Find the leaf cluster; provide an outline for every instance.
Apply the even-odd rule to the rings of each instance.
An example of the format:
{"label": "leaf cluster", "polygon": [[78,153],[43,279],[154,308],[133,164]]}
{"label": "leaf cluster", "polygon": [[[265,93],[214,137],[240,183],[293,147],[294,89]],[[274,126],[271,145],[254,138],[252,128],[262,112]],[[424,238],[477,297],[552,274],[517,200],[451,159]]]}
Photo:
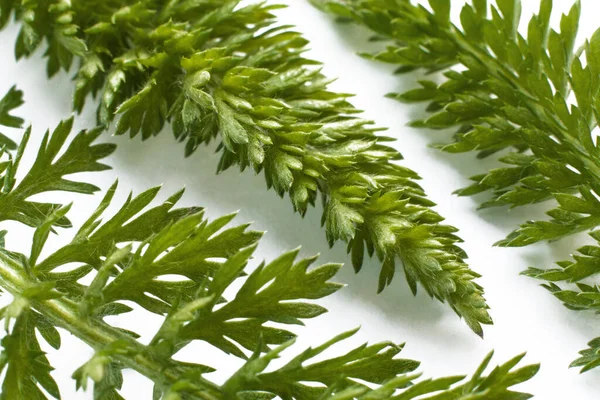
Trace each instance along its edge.
{"label": "leaf cluster", "polygon": [[482,289],[474,280],[479,276],[467,266],[456,228],[446,225],[416,181],[417,173],[396,163],[402,156],[384,143],[392,139],[377,135],[372,123],[357,116],[359,111],[348,102],[349,95],[327,90],[329,80],[320,72],[319,63],[303,56],[308,41],[288,26],[277,26],[273,13],[279,6],[260,3],[242,6],[238,1],[100,1],[60,0],[24,1],[8,0],[2,2],[0,21],[7,21],[13,14],[22,27],[16,45],[17,58],[27,56],[41,46],[45,47],[49,76],[77,62],[74,108],[80,111],[89,96],[98,96],[98,123],[108,125],[118,114],[117,133],[148,138],[161,132],[169,122],[176,138],[184,144],[189,155],[201,144],[218,139],[221,156],[218,171],[237,165],[240,169],[251,168],[265,176],[267,186],[281,196],[288,194],[296,211],[304,215],[320,194],[324,205],[322,220],[330,246],[339,240],[347,243],[356,272],[361,269],[365,255],[376,255],[382,265],[378,288],[381,292],[392,280],[398,263],[403,264],[409,286],[415,293],[419,282],[429,295],[449,304],[477,334],[482,335],[482,325],[491,323]]}
{"label": "leaf cluster", "polygon": [[[491,353],[468,382],[461,377],[419,380],[416,361],[396,357],[404,346],[388,342],[360,346],[340,356],[315,361],[324,351],[355,334],[356,330],[341,334],[317,347],[307,349],[277,369],[269,364],[294,343],[295,335],[286,328],[322,314],[326,309],[312,302],[336,292],[342,286],[329,281],[341,267],[337,263],[311,267],[317,258],[298,259],[298,249],[251,270],[247,267],[262,233],[248,230],[248,225],[229,227],[233,214],[209,221],[199,207],[175,208],[183,192],[176,193],[160,205],[149,207],[158,194],[157,187],[127,198],[112,216],[106,215],[118,185],[112,185],[97,208],[67,244],[42,258],[49,234],[69,225],[66,218],[70,205],[42,205],[34,218],[25,211],[18,221],[35,228],[30,254],[20,254],[0,246],[0,285],[14,300],[0,311],[7,333],[0,343],[0,370],[5,371],[0,399],[60,399],[60,390],[51,373],[53,369],[42,347],[42,341],[60,351],[62,328],[94,349],[93,357],[72,374],[78,388],[86,388],[93,381],[93,399],[122,399],[123,370],[135,370],[154,382],[154,399],[280,399],[285,400],[424,399],[525,399],[532,396],[509,389],[532,378],[538,370],[537,364],[516,369],[523,356],[515,358],[483,375],[490,362]],[[78,133],[68,146],[66,140],[72,123],[69,119],[44,136],[37,162],[17,185],[9,172],[19,164],[11,158],[5,171],[5,181],[14,182],[2,192],[8,209],[29,203],[22,193],[39,193],[50,189],[66,192],[90,192],[93,185],[64,180],[65,173],[103,169],[97,161],[110,151],[101,144],[92,144],[99,131]],[[220,385],[204,377],[215,370],[208,365],[179,361],[176,355],[194,341],[202,341],[244,361],[243,366]],[[134,310],[125,302],[132,302],[163,318],[162,324],[148,344],[139,341],[137,333],[114,326],[114,318]],[[19,146],[18,155],[24,151],[27,134]]]}
{"label": "leaf cluster", "polygon": [[[12,115],[12,111],[23,104],[23,93],[15,87],[12,87],[4,96],[0,101],[0,125],[11,128],[20,128],[24,121],[19,117]],[[13,141],[4,134],[0,133],[0,146],[15,150],[17,146],[14,141]]]}
{"label": "leaf cluster", "polygon": [[[594,134],[600,120],[600,30],[579,48],[575,46],[581,9],[579,1],[561,18],[559,31],[550,27],[552,0],[541,0],[538,13],[528,20],[524,34],[519,32],[521,5],[519,0],[475,1],[464,5],[460,13],[460,26],[450,21],[450,0],[429,1],[429,9],[406,0],[334,0],[315,2],[321,8],[365,25],[374,31],[379,39],[385,40],[390,44],[384,51],[365,57],[398,65],[398,74],[419,69],[441,76],[441,83],[433,79],[421,80],[417,88],[404,93],[391,93],[389,97],[408,103],[427,102],[428,118],[412,122],[412,126],[431,129],[455,128],[456,132],[451,143],[437,145],[441,150],[452,153],[476,152],[479,158],[495,156],[502,166],[471,177],[473,184],[456,192],[463,197],[486,192],[490,196],[481,208],[504,206],[515,207],[544,202],[549,219],[525,222],[505,239],[498,242],[498,246],[524,246],[541,241],[553,241],[600,226],[600,150]],[[573,262],[558,263],[558,268],[546,271],[531,269],[525,274],[550,281],[547,287],[568,305],[580,309],[594,309],[594,293],[599,290],[582,282],[574,291],[560,289],[555,282],[574,283],[600,272],[587,261],[600,251],[599,246],[585,246]],[[586,365],[586,369],[598,364],[578,360],[573,365]]]}

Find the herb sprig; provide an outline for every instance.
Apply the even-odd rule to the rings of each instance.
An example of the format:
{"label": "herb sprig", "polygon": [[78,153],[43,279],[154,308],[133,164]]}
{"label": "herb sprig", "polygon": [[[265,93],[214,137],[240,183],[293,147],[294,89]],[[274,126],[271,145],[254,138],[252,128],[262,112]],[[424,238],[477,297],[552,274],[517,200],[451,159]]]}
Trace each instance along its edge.
{"label": "herb sprig", "polygon": [[361,269],[365,255],[376,255],[382,265],[378,290],[382,291],[392,280],[398,263],[402,263],[411,289],[415,294],[419,282],[429,295],[449,304],[477,334],[483,335],[482,324],[492,324],[481,287],[473,280],[480,276],[467,266],[456,228],[442,224],[443,218],[432,209],[434,205],[415,181],[418,177],[415,172],[396,163],[402,155],[384,144],[391,138],[378,136],[371,122],[355,116],[360,112],[348,102],[349,95],[326,90],[330,80],[321,74],[317,62],[304,57],[307,41],[290,27],[277,25],[273,13],[279,6],[262,4],[240,6],[238,1],[91,1],[67,0],[19,1],[2,1],[0,21],[7,22],[13,14],[22,26],[16,45],[17,58],[28,56],[40,46],[44,46],[49,77],[77,62],[74,108],[79,111],[91,94],[99,97],[98,122],[108,126],[118,114],[117,133],[148,138],[161,132],[168,121],[177,139],[185,143],[186,154],[192,153],[201,144],[218,139],[222,156],[218,168],[219,172],[235,165],[263,173],[268,187],[281,196],[288,194],[296,211],[304,215],[320,194],[324,204],[323,223],[330,246],[339,240],[346,242],[356,272]]}
{"label": "herb sprig", "polygon": [[[504,166],[473,176],[472,186],[456,191],[461,197],[489,192],[490,198],[481,208],[504,206],[515,207],[550,201],[549,220],[527,221],[496,245],[508,247],[524,246],[541,241],[553,241],[575,234],[592,230],[600,225],[600,154],[594,131],[600,120],[600,29],[578,49],[575,45],[581,9],[579,1],[561,19],[559,32],[550,27],[552,0],[541,0],[538,14],[529,19],[526,34],[519,33],[520,0],[499,0],[490,5],[486,0],[475,0],[461,8],[459,27],[450,20],[450,0],[429,1],[430,10],[406,0],[312,0],[317,6],[344,18],[359,22],[374,31],[379,39],[389,41],[388,49],[365,57],[398,65],[398,73],[421,69],[429,73],[442,72],[442,83],[423,79],[419,87],[404,93],[390,93],[389,97],[405,102],[428,102],[429,117],[412,122],[412,126],[433,129],[456,128],[457,132],[452,143],[437,145],[441,150],[452,153],[476,151],[480,158],[495,156]],[[530,268],[523,274],[550,282],[545,287],[570,308],[598,312],[599,287],[585,283],[586,279],[600,272],[600,245],[582,247],[572,261],[558,262],[555,269]],[[572,366],[582,366],[585,371],[600,365],[600,339],[595,339]],[[574,291],[557,283],[578,283]],[[600,239],[596,232],[590,234],[596,240]]]}
{"label": "herb sprig", "polygon": [[[82,131],[67,144],[72,120],[64,121],[44,136],[37,159],[23,179],[14,178],[29,136],[27,131],[15,152],[4,147],[0,176],[5,183],[0,194],[1,209],[0,220],[14,219],[35,229],[30,254],[15,253],[0,243],[0,288],[14,299],[0,311],[7,332],[0,343],[0,372],[4,372],[0,399],[60,399],[60,390],[51,373],[53,369],[42,347],[43,341],[58,351],[61,346],[60,327],[94,349],[94,355],[72,374],[78,388],[86,389],[93,381],[93,399],[122,399],[123,370],[134,370],[154,382],[153,398],[167,400],[198,399],[206,400],[257,399],[307,400],[318,399],[345,400],[439,398],[467,399],[479,397],[521,400],[532,396],[509,389],[535,376],[538,365],[515,368],[523,356],[518,356],[483,376],[491,360],[491,353],[468,382],[461,376],[419,380],[418,361],[396,358],[404,346],[388,342],[360,346],[343,355],[318,361],[313,358],[355,334],[356,330],[344,333],[316,347],[307,349],[279,368],[269,365],[294,343],[294,334],[281,326],[297,324],[327,311],[313,301],[334,293],[343,286],[329,281],[341,267],[337,263],[313,267],[316,257],[297,260],[298,250],[286,253],[269,263],[263,263],[251,271],[246,268],[262,233],[248,230],[248,225],[228,227],[234,214],[208,221],[199,207],[175,208],[183,192],[176,193],[159,206],[147,207],[158,195],[157,187],[128,198],[112,218],[103,217],[117,189],[116,183],[109,189],[92,215],[85,221],[69,243],[41,259],[49,234],[71,225],[66,217],[72,206],[36,202],[35,211],[27,196],[48,191],[92,193],[97,188],[89,183],[65,180],[64,175],[108,168],[98,161],[110,154],[114,145],[94,143],[101,130]],[[204,376],[215,370],[207,365],[179,361],[173,356],[194,341],[202,341],[246,362],[221,385]],[[137,333],[115,327],[107,317],[118,317],[133,310],[123,301],[130,301],[165,319],[149,343],[139,342]],[[5,117],[20,101],[21,93],[12,89],[2,107]],[[232,298],[227,289],[238,280],[244,280]],[[166,275],[178,275],[178,280],[160,279]],[[12,126],[21,122],[10,119]]]}

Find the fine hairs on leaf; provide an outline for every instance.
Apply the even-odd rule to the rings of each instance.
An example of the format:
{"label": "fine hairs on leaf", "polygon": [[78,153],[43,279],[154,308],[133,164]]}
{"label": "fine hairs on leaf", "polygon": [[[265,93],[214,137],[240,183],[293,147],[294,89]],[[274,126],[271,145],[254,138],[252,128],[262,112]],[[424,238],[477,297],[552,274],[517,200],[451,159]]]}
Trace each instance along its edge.
{"label": "fine hairs on leaf", "polygon": [[[495,156],[503,166],[474,176],[472,185],[456,192],[462,196],[489,193],[489,198],[481,207],[515,207],[540,203],[549,208],[547,220],[525,222],[505,239],[498,242],[499,246],[524,246],[541,241],[553,241],[575,234],[592,230],[600,225],[600,154],[594,131],[600,124],[600,29],[578,49],[575,45],[581,8],[579,1],[561,18],[559,31],[550,27],[552,0],[541,0],[538,13],[529,20],[524,34],[519,33],[521,3],[517,0],[498,0],[491,4],[484,0],[474,0],[465,4],[460,13],[460,26],[450,20],[450,0],[429,1],[430,10],[407,0],[312,0],[318,7],[348,20],[357,21],[374,31],[378,39],[388,41],[387,50],[364,57],[398,65],[398,73],[421,69],[429,73],[440,72],[441,83],[433,80],[421,80],[418,87],[405,93],[390,93],[389,97],[408,103],[426,102],[429,117],[413,122],[412,126],[433,129],[455,128],[456,132],[451,143],[437,145],[441,150],[453,153],[476,151],[480,158]],[[600,245],[582,247],[572,261],[557,262],[557,268],[547,269],[530,268],[525,275],[549,281],[545,286],[569,308],[599,312],[599,287],[587,284],[585,280],[600,272]],[[595,339],[572,366],[582,366],[585,371],[600,365],[600,339]],[[560,282],[578,284],[572,291],[559,286]],[[597,242],[600,237],[595,231],[590,234]]]}
{"label": "fine hairs on leaf", "polygon": [[[41,214],[29,215],[26,210],[19,220],[35,229],[30,254],[20,254],[0,246],[0,288],[14,298],[0,313],[7,333],[0,343],[0,369],[4,374],[0,400],[60,399],[60,390],[51,373],[53,369],[40,342],[44,342],[60,352],[61,328],[91,347],[95,354],[73,373],[77,388],[92,390],[94,400],[122,399],[123,370],[135,370],[154,383],[154,400],[233,400],[266,399],[297,400],[450,399],[465,400],[477,398],[519,400],[531,398],[529,394],[512,391],[512,387],[533,378],[539,368],[538,364],[517,368],[523,354],[483,375],[491,360],[491,353],[468,381],[462,376],[421,380],[416,361],[397,357],[404,346],[388,342],[361,345],[340,356],[318,361],[312,360],[328,349],[354,335],[358,330],[343,333],[317,347],[306,349],[277,369],[269,365],[294,344],[295,335],[283,326],[300,324],[327,311],[313,302],[339,290],[343,286],[330,281],[341,266],[335,263],[312,267],[317,257],[298,259],[298,249],[249,271],[246,267],[262,234],[248,230],[248,225],[229,227],[234,214],[208,221],[199,207],[175,208],[183,193],[177,193],[158,206],[148,207],[158,194],[157,187],[128,198],[112,217],[103,216],[117,189],[116,182],[107,192],[94,213],[81,225],[71,242],[41,259],[49,234],[69,225],[66,216],[71,206],[51,205],[40,206]],[[97,133],[81,132],[68,146],[64,143],[72,124],[69,119],[44,137],[37,162],[24,179],[3,189],[2,198],[8,206],[27,208],[24,193],[38,193],[44,190],[90,192],[93,185],[66,181],[62,176],[68,172],[102,169],[96,160],[110,152],[103,144],[90,145]],[[209,364],[178,361],[177,353],[194,341],[203,341],[244,362],[242,366],[221,384],[208,378],[213,369]],[[123,301],[131,301],[164,319],[148,345],[139,342],[137,333],[113,326],[105,317],[118,317],[134,310]],[[11,172],[19,161],[11,161],[1,174],[12,183]],[[239,280],[244,281],[235,294],[225,294],[230,285]],[[166,275],[178,275],[178,280],[159,279]],[[19,146],[19,155],[24,150],[27,134]],[[37,164],[45,165],[41,176]],[[75,266],[66,272],[60,266]],[[53,160],[63,150],[63,157]]]}
{"label": "fine hairs on leaf", "polygon": [[21,26],[15,49],[18,58],[28,56],[39,47],[44,47],[49,77],[76,64],[74,108],[80,112],[88,96],[98,97],[98,123],[107,127],[117,116],[116,133],[145,138],[159,134],[168,122],[177,139],[185,144],[186,154],[191,154],[200,145],[217,139],[221,156],[219,172],[236,165],[242,170],[249,168],[264,175],[267,186],[281,196],[289,195],[295,210],[304,215],[320,194],[324,205],[322,220],[330,246],[337,241],[346,242],[355,270],[361,269],[365,255],[377,257],[382,265],[378,290],[382,291],[393,279],[397,263],[402,264],[411,290],[416,294],[418,283],[432,297],[448,304],[479,335],[483,335],[482,324],[492,324],[481,288],[474,280],[480,276],[467,266],[456,228],[446,225],[416,181],[418,177],[415,172],[396,163],[402,156],[384,143],[391,138],[378,136],[372,122],[356,117],[360,112],[348,102],[349,94],[331,92],[327,88],[329,80],[321,74],[318,62],[304,57],[307,41],[288,26],[277,26],[273,12],[281,6],[262,3],[242,5],[236,0],[210,1],[136,1],[60,0],[26,1],[7,0],[0,3],[0,23],[6,23],[12,14]]}

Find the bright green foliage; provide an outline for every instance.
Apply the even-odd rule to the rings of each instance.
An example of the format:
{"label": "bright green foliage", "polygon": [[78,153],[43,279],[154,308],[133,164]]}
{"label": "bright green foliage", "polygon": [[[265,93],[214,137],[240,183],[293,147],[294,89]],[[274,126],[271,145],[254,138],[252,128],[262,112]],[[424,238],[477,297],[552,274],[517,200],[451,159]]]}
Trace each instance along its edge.
{"label": "bright green foliage", "polygon": [[2,339],[3,357],[3,365],[6,369],[6,375],[2,384],[1,399],[30,399],[34,400],[46,398],[40,387],[56,398],[60,398],[59,389],[56,383],[50,374],[53,369],[40,347],[36,334],[37,328],[41,335],[43,331],[52,336],[48,343],[53,343],[55,338],[61,338],[56,328],[35,311],[21,309],[11,332]]}
{"label": "bright green foliage", "polygon": [[[542,285],[547,289],[568,308],[577,311],[591,311],[597,314],[600,312],[600,286],[587,284],[586,280],[600,272],[600,232],[595,231],[589,234],[599,245],[587,245],[578,249],[579,254],[573,255],[574,260],[558,262],[556,268],[545,269],[530,268],[523,272],[524,275],[548,281],[548,284]],[[582,357],[572,362],[573,367],[582,367],[582,373],[596,367],[600,366],[600,338],[596,338],[589,343],[590,348],[580,352]],[[556,284],[560,282],[574,284],[571,290],[562,288]]]}
{"label": "bright green foliage", "polygon": [[[59,205],[29,200],[32,196],[53,191],[62,191],[89,194],[96,192],[98,188],[92,184],[65,179],[66,175],[85,172],[106,170],[107,166],[98,161],[114,152],[115,144],[93,144],[102,130],[81,131],[66,145],[67,139],[72,128],[73,118],[60,123],[51,134],[48,130],[43,139],[35,161],[25,176],[18,183],[16,177],[22,157],[31,133],[31,127],[27,128],[18,146],[6,136],[0,134],[0,180],[1,184],[0,197],[0,221],[10,220],[17,221],[32,227],[37,227],[43,225],[48,217],[59,209]],[[22,92],[12,88],[0,102],[0,124],[9,127],[19,127],[23,120],[9,114],[12,110],[22,104]],[[50,224],[45,224],[45,229],[49,232],[53,225],[67,227],[71,224],[62,214]]]}
{"label": "bright green foliage", "polygon": [[[21,118],[11,115],[11,112],[16,108],[23,104],[23,96],[22,92],[13,87],[9,91],[0,101],[0,125],[7,127],[17,128],[21,127],[23,121]],[[0,132],[0,146],[4,147],[5,146],[12,150],[16,150],[16,143]]]}
{"label": "bright green foliage", "polygon": [[[51,374],[52,368],[39,340],[60,351],[61,343],[60,327],[90,346],[94,351],[92,358],[73,373],[77,388],[87,389],[92,381],[94,400],[122,400],[123,370],[135,370],[154,382],[154,400],[231,400],[264,399],[301,400],[324,399],[338,400],[409,399],[425,395],[432,399],[528,399],[531,395],[511,391],[510,387],[529,380],[539,370],[537,364],[516,369],[522,355],[495,369],[486,377],[481,376],[491,359],[489,355],[470,381],[462,384],[463,376],[419,381],[418,361],[396,358],[404,346],[387,342],[360,346],[338,357],[313,361],[324,351],[355,334],[356,330],[338,336],[320,346],[307,349],[278,369],[266,367],[294,342],[295,335],[282,326],[302,323],[304,319],[316,317],[327,310],[309,301],[328,296],[343,286],[329,281],[341,267],[337,263],[311,267],[317,257],[297,260],[297,249],[251,271],[245,271],[262,233],[247,230],[248,226],[229,227],[233,214],[208,222],[200,207],[174,208],[183,193],[177,193],[158,206],[147,208],[159,193],[157,188],[129,198],[111,218],[102,218],[118,188],[115,183],[69,243],[40,260],[48,236],[58,226],[68,226],[66,216],[71,206],[43,205],[36,217],[16,220],[35,227],[30,255],[15,253],[0,245],[0,289],[12,296],[12,302],[0,310],[6,333],[0,344],[0,372],[4,374],[0,400],[60,399],[59,389]],[[86,192],[93,185],[64,181],[63,174],[105,168],[96,161],[113,148],[90,144],[99,131],[79,133],[69,145],[65,144],[72,121],[65,121],[51,134],[45,135],[38,159],[25,178],[15,185],[12,172],[17,166],[20,155],[6,163],[3,197],[6,209],[23,207],[27,198],[14,193],[39,193],[49,190]],[[245,361],[244,365],[220,386],[204,377],[215,369],[201,364],[178,361],[175,356],[193,341],[203,341]],[[116,317],[133,310],[122,301],[130,301],[165,319],[148,345],[137,341],[138,334],[113,326],[105,317]],[[22,154],[28,138],[25,134],[17,154]],[[46,175],[38,174],[42,164]],[[231,284],[239,288],[232,294]]]}
{"label": "bright green foliage", "polygon": [[26,1],[7,0],[2,2],[2,19],[7,20],[12,11],[22,25],[16,48],[17,57],[28,56],[43,43],[47,43],[48,74],[52,75],[62,68],[68,70],[74,60],[78,61],[74,107],[80,111],[90,94],[99,96],[98,116],[100,124],[108,125],[118,114],[117,133],[146,138],[158,134],[169,121],[176,137],[186,144],[186,153],[190,154],[201,144],[219,139],[222,157],[217,169],[224,170],[234,165],[264,173],[267,185],[280,196],[289,195],[295,209],[303,215],[321,193],[324,204],[323,222],[330,245],[339,240],[346,242],[356,270],[360,270],[366,253],[370,256],[376,254],[382,265],[379,283],[379,292],[391,283],[398,262],[402,263],[411,289],[415,293],[419,282],[429,295],[449,304],[477,334],[482,335],[482,324],[491,324],[481,287],[472,281],[479,276],[468,267],[454,227],[441,224],[444,219],[432,209],[433,204],[416,182],[416,173],[395,163],[402,156],[384,143],[391,139],[375,135],[371,122],[354,116],[360,112],[347,101],[349,95],[327,91],[329,80],[321,74],[317,62],[303,57],[307,40],[286,26],[276,26],[272,12],[281,6],[259,4],[239,6],[237,0],[214,1],[154,0],[134,1],[60,0]]}
{"label": "bright green foliage", "polygon": [[[0,257],[0,285],[16,296],[14,302],[2,312],[4,319],[17,319],[9,334],[2,342],[4,363],[8,368],[3,390],[6,399],[46,399],[38,387],[59,399],[58,388],[49,374],[51,368],[34,335],[36,329],[52,347],[60,348],[60,337],[54,326],[64,328],[97,350],[92,359],[74,373],[78,387],[87,387],[88,379],[95,382],[94,399],[119,398],[123,369],[135,369],[155,382],[155,399],[272,399],[356,399],[391,398],[396,389],[407,388],[394,399],[411,399],[421,394],[442,392],[434,398],[472,398],[472,393],[510,399],[523,399],[531,396],[508,391],[511,386],[530,379],[538,371],[538,366],[529,366],[513,371],[521,356],[498,368],[487,377],[476,376],[471,382],[451,388],[464,377],[425,380],[408,387],[420,375],[411,373],[420,365],[416,361],[394,358],[403,348],[388,342],[361,346],[340,357],[310,363],[311,359],[357,331],[347,332],[316,348],[306,350],[280,369],[264,372],[270,362],[294,342],[294,334],[284,329],[265,326],[268,321],[300,325],[302,319],[315,317],[325,311],[321,306],[297,300],[322,298],[338,290],[342,286],[328,281],[339,269],[340,265],[326,265],[309,269],[315,258],[296,261],[297,251],[291,252],[268,264],[263,264],[249,274],[231,301],[222,297],[224,290],[241,276],[260,235],[246,230],[246,226],[223,229],[231,215],[209,223],[203,217],[202,210],[186,209],[172,211],[179,216],[165,223],[164,205],[145,212],[130,224],[145,223],[157,229],[144,237],[126,237],[121,233],[128,229],[114,222],[128,211],[139,210],[157,193],[153,190],[128,201],[112,220],[90,230],[84,240],[80,233],[72,244],[58,250],[41,263],[35,264],[32,258],[2,250]],[[193,340],[205,341],[248,362],[220,387],[202,377],[214,370],[207,366],[177,361],[171,358]],[[132,300],[151,311],[166,316],[162,326],[147,347],[137,342],[135,334],[112,327],[102,318],[132,311],[118,300]],[[109,233],[115,240],[112,247],[91,255],[79,246],[80,258],[73,254],[78,242],[95,242],[93,231]],[[51,272],[57,267],[81,259],[90,260],[68,272]],[[179,274],[181,281],[161,281],[160,275]],[[89,274],[96,274],[89,287],[77,281]],[[377,384],[374,390],[353,380],[358,379]],[[305,382],[321,382],[323,387],[306,386]],[[255,351],[249,358],[244,349]],[[63,208],[48,219],[54,220]],[[164,203],[172,208],[174,200]],[[138,245],[134,252],[131,241]]]}
{"label": "bright green foliage", "polygon": [[[100,189],[91,184],[65,179],[63,176],[81,172],[102,171],[109,167],[97,161],[109,155],[114,151],[115,145],[111,144],[92,144],[102,130],[82,131],[65,147],[65,142],[72,128],[73,118],[60,123],[52,134],[48,131],[44,137],[35,162],[25,177],[18,184],[15,178],[22,155],[30,136],[31,128],[27,129],[14,157],[8,150],[8,145],[3,150],[1,155],[7,160],[0,163],[0,178],[3,182],[2,189],[0,193],[0,221],[7,220],[14,220],[33,227],[40,225],[45,221],[46,217],[56,211],[58,207],[56,204],[42,203],[28,200],[32,195],[53,191],[64,191],[88,194],[93,193]],[[63,215],[53,223],[59,226],[69,226],[69,222]],[[58,157],[61,149],[66,151]]]}
{"label": "bright green foliage", "polygon": [[[491,197],[482,207],[508,206],[513,207],[553,200],[548,212],[549,220],[527,221],[497,245],[504,246],[523,246],[544,240],[552,241],[600,226],[600,167],[599,148],[593,132],[600,118],[600,30],[578,50],[574,48],[581,6],[577,1],[568,14],[562,16],[559,32],[549,27],[553,1],[541,0],[538,14],[530,19],[525,37],[517,31],[520,19],[520,2],[516,0],[499,1],[490,6],[486,0],[473,1],[462,8],[459,27],[449,20],[449,1],[430,1],[432,12],[407,0],[313,0],[319,7],[366,25],[390,44],[385,51],[367,57],[401,66],[398,72],[422,69],[428,72],[443,72],[442,83],[424,79],[418,88],[389,96],[404,102],[427,102],[430,115],[425,119],[412,122],[413,126],[434,129],[457,128],[453,143],[436,146],[444,151],[455,153],[477,151],[480,158],[496,155],[503,166],[472,177],[474,184],[457,192],[461,196],[489,193]],[[600,246],[586,246],[575,263],[559,263],[561,272],[530,270],[527,275],[551,281],[577,282],[600,271],[589,259],[600,252]],[[564,291],[552,284],[547,287],[570,306],[597,311],[594,300],[598,289],[583,285],[574,291]],[[575,365],[597,366],[577,361]]]}

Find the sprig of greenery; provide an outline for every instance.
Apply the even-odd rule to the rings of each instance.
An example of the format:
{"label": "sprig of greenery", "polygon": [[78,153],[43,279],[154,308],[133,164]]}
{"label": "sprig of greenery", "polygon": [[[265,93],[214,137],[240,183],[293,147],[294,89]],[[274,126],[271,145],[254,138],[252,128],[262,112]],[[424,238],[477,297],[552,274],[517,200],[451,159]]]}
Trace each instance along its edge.
{"label": "sprig of greenery", "polygon": [[443,218],[432,209],[434,205],[415,181],[418,177],[415,172],[396,163],[402,156],[384,143],[390,138],[377,136],[371,122],[354,116],[359,112],[347,101],[349,95],[327,91],[329,80],[321,74],[317,62],[301,56],[308,41],[287,26],[276,26],[273,11],[282,6],[260,4],[241,6],[237,0],[192,2],[183,0],[103,1],[58,0],[28,1],[2,1],[2,19],[7,21],[11,12],[22,25],[15,50],[18,57],[28,56],[45,42],[48,74],[53,75],[61,68],[68,71],[74,60],[78,61],[74,107],[81,110],[88,95],[99,95],[98,122],[107,126],[118,114],[117,133],[148,138],[159,133],[167,122],[171,123],[175,136],[186,145],[186,155],[191,153],[201,144],[219,138],[221,155],[218,171],[235,165],[264,173],[267,185],[279,195],[289,194],[295,210],[304,215],[320,193],[324,204],[323,222],[330,246],[339,240],[346,242],[356,271],[361,269],[365,251],[371,256],[376,254],[382,265],[379,282],[379,292],[391,283],[398,262],[402,263],[411,289],[415,293],[419,282],[429,295],[449,304],[477,334],[483,335],[481,324],[491,324],[482,288],[473,280],[479,276],[467,266],[456,228],[442,224]]}
{"label": "sprig of greenery", "polygon": [[[3,146],[0,150],[0,180],[2,184],[0,192],[0,221],[10,220],[17,221],[32,227],[38,227],[46,223],[48,216],[53,214],[59,209],[60,205],[29,200],[32,196],[53,191],[60,191],[91,194],[100,189],[89,183],[68,180],[65,176],[82,172],[101,171],[110,167],[98,162],[112,153],[116,146],[112,144],[94,144],[102,129],[82,131],[66,145],[67,139],[72,129],[73,117],[60,123],[52,133],[46,132],[34,163],[24,177],[17,182],[16,175],[31,133],[31,126],[26,129],[18,146],[7,137],[3,141]],[[0,124],[11,127],[21,126],[22,120],[9,114],[11,110],[22,104],[22,93],[12,88],[0,102]],[[69,227],[71,222],[63,214],[45,227],[49,232],[53,226]]]}
{"label": "sprig of greenery", "polygon": [[[503,246],[523,246],[546,240],[553,241],[577,233],[591,230],[600,225],[600,162],[598,145],[593,132],[600,120],[600,29],[579,49],[574,48],[581,11],[579,1],[561,19],[559,32],[549,27],[553,1],[541,0],[539,12],[528,23],[526,37],[517,31],[520,21],[520,2],[516,0],[498,0],[491,7],[486,0],[476,0],[464,6],[460,15],[460,27],[450,21],[450,0],[429,1],[432,12],[407,0],[313,0],[319,7],[343,17],[358,21],[373,30],[379,39],[388,40],[388,49],[367,58],[400,65],[398,73],[420,69],[430,72],[443,72],[442,84],[431,80],[420,81],[420,87],[401,94],[388,95],[403,102],[428,102],[429,117],[413,122],[413,126],[434,129],[458,128],[453,142],[436,146],[450,153],[477,151],[480,158],[496,155],[503,166],[472,177],[474,184],[457,192],[463,196],[487,192],[492,196],[482,207],[508,206],[513,207],[553,200],[547,220],[526,222],[496,245]],[[575,291],[561,289],[554,283],[545,286],[570,307],[598,311],[594,298],[599,288],[586,285],[582,280],[600,271],[594,259],[600,251],[599,246],[585,246],[573,262],[558,263],[559,268],[549,270],[529,269],[526,274],[537,278],[568,283],[581,282]],[[596,343],[593,357],[589,351],[573,365],[585,365],[584,370],[597,366],[600,352]]]}
{"label": "sprig of greenery", "polygon": [[[70,206],[48,205],[39,208],[48,212],[17,220],[36,227],[29,255],[17,253],[0,246],[0,287],[14,299],[0,311],[7,333],[1,342],[0,372],[5,371],[0,399],[60,399],[60,390],[51,373],[53,369],[40,344],[42,340],[59,351],[61,343],[60,327],[92,347],[95,355],[72,374],[78,388],[86,388],[92,380],[94,399],[122,399],[123,370],[135,370],[154,382],[154,399],[176,400],[189,399],[215,400],[254,399],[310,400],[315,399],[347,400],[436,398],[470,399],[479,397],[520,400],[532,397],[509,389],[533,377],[539,368],[536,364],[516,369],[522,354],[482,376],[491,359],[491,353],[468,382],[460,383],[465,377],[419,380],[418,361],[396,358],[404,346],[387,342],[360,346],[343,355],[318,361],[313,359],[336,344],[354,335],[357,330],[346,332],[317,347],[305,350],[280,368],[268,368],[271,362],[293,344],[295,335],[280,325],[299,324],[326,311],[323,307],[308,301],[328,296],[343,286],[329,281],[341,267],[337,263],[311,267],[317,257],[297,260],[298,249],[250,271],[246,268],[262,233],[247,230],[248,226],[227,227],[233,214],[208,222],[200,207],[174,208],[183,192],[176,193],[159,206],[147,209],[159,192],[156,188],[128,198],[112,217],[101,219],[118,188],[115,183],[69,243],[40,260],[50,233],[58,226],[64,226]],[[80,191],[93,185],[63,181],[64,173],[100,169],[97,160],[113,148],[90,144],[100,131],[82,132],[68,146],[64,143],[71,126],[71,120],[62,122],[54,132],[45,136],[35,165],[21,182],[4,187],[8,209],[28,203],[20,193],[38,193],[43,190]],[[174,356],[193,341],[204,341],[229,354],[246,360],[243,366],[221,385],[204,377],[215,369],[205,365],[179,361]],[[140,342],[136,333],[115,327],[107,318],[133,311],[122,301],[129,300],[165,319],[148,345]],[[18,161],[10,160],[3,172],[6,181],[12,181]],[[232,297],[230,286],[240,280],[244,280]],[[22,155],[27,139],[26,134],[17,152]],[[167,275],[178,275],[178,280],[162,279]]]}
{"label": "sprig of greenery", "polygon": [[[548,281],[549,283],[542,285],[547,289],[568,308],[577,311],[591,311],[598,314],[600,307],[600,286],[587,284],[586,280],[600,272],[600,231],[594,231],[589,234],[599,245],[586,245],[577,250],[579,254],[573,255],[574,260],[558,262],[557,267],[546,269],[530,268],[523,272],[524,275]],[[571,367],[582,367],[581,371],[585,372],[600,366],[600,337],[589,342],[590,348],[580,352],[581,356],[572,363]],[[572,288],[567,289],[557,284],[561,282]]]}
{"label": "sprig of greenery", "polygon": [[[12,87],[4,96],[0,101],[0,125],[13,128],[20,128],[24,121],[20,118],[12,115],[11,112],[18,107],[23,104],[23,93],[14,87]],[[5,146],[12,150],[16,150],[16,143],[0,132],[0,146],[3,147]]]}

